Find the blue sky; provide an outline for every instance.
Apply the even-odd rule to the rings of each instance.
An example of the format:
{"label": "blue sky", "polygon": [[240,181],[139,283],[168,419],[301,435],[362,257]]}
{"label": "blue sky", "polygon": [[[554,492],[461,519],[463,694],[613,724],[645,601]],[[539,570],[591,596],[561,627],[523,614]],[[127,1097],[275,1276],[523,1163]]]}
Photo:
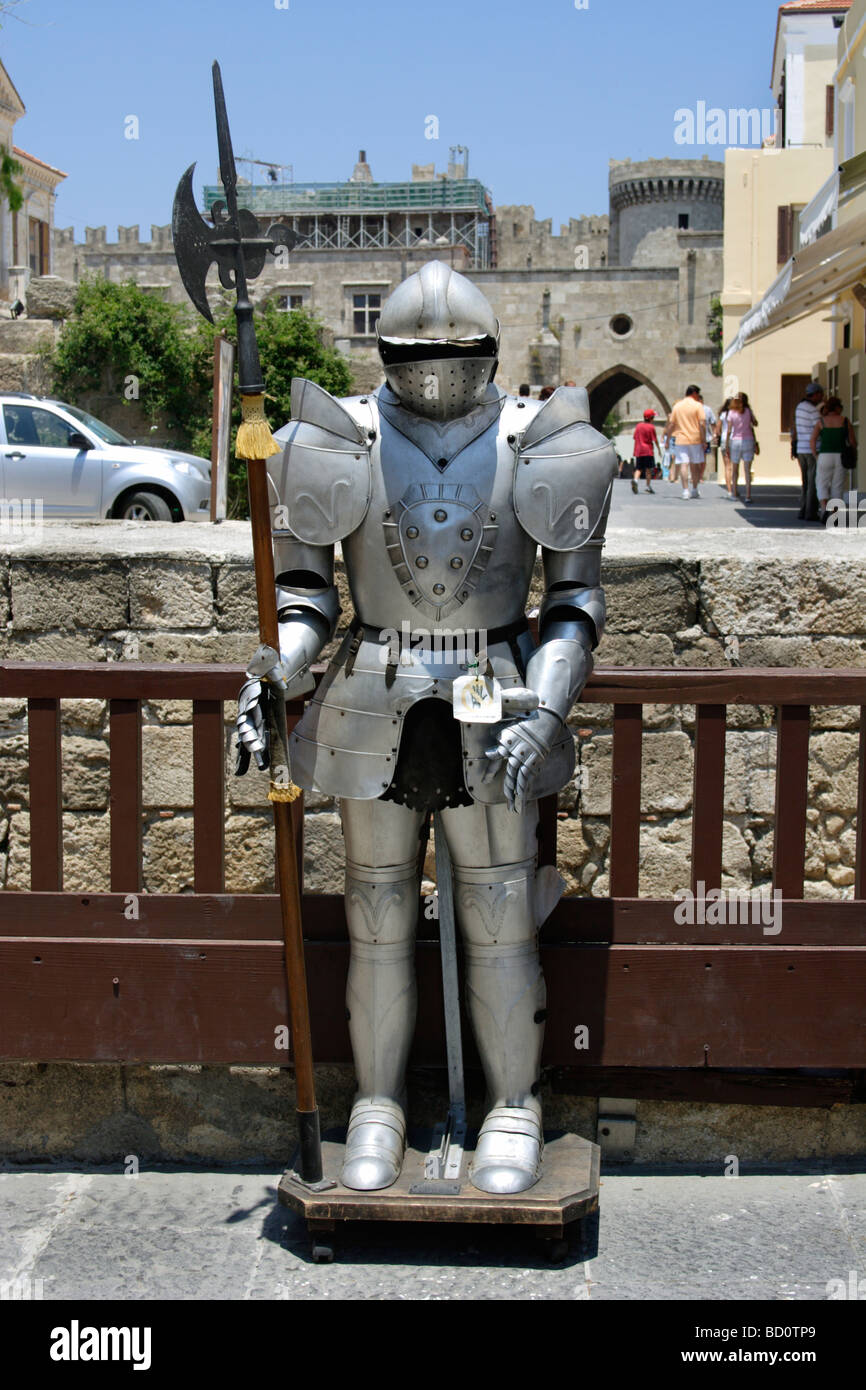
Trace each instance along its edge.
{"label": "blue sky", "polygon": [[[0,54],[28,110],[16,128],[16,144],[69,173],[57,196],[57,226],[107,225],[110,238],[117,226],[169,222],[174,189],[185,166],[197,159],[200,184],[217,178],[210,67],[215,56],[221,63],[236,152],[293,165],[296,182],[347,178],[363,146],[377,181],[408,179],[412,162],[446,166],[450,143],[470,147],[470,173],[484,181],[497,203],[532,203],[538,217],[555,220],[607,210],[608,159],[724,155],[718,146],[683,149],[673,141],[677,108],[771,106],[770,69],[777,5],[769,0],[729,0],[722,6],[691,0],[590,0],[584,10],[567,0],[287,0],[234,0],[28,0],[19,9],[26,23],[7,18],[0,33]],[[425,139],[425,119],[438,117],[439,140]],[[124,121],[138,117],[139,139],[125,139]]]}

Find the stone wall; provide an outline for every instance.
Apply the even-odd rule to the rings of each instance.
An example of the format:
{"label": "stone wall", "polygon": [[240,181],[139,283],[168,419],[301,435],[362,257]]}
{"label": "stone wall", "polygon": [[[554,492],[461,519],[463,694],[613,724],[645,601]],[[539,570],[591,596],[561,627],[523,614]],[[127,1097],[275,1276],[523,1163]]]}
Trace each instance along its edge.
{"label": "stone wall", "polygon": [[[736,532],[736,550],[718,540],[726,533],[640,535],[610,532],[605,577],[611,618],[596,660],[602,665],[693,666],[862,666],[866,660],[866,557],[857,535],[775,533],[772,556],[763,536]],[[0,557],[0,660],[245,662],[257,644],[248,526],[148,526],[120,523],[47,524],[40,545],[7,545]],[[645,717],[640,893],[663,896],[689,886],[694,708],[689,706],[648,706]],[[148,891],[181,892],[193,887],[191,711],[189,701],[150,701],[144,706],[144,879]],[[858,710],[813,710],[805,895],[815,898],[850,897],[854,868]],[[761,886],[771,881],[775,739],[770,708],[729,708],[724,841],[725,887]],[[63,702],[64,820],[67,888],[96,891],[108,887],[108,754],[105,707],[98,700]],[[560,866],[571,893],[604,896],[609,892],[609,833],[612,709],[587,703],[576,708],[570,721],[577,740],[578,774],[560,799]],[[227,822],[227,890],[272,891],[270,818],[263,775],[231,776],[232,707],[226,707]],[[27,737],[24,701],[0,701],[0,885],[9,888],[28,887]],[[309,797],[306,834],[306,884],[311,891],[341,891],[342,853],[338,808],[329,797]],[[344,629],[352,610],[340,570]]]}
{"label": "stone wall", "polygon": [[[611,617],[598,662],[626,666],[863,666],[866,662],[866,554],[857,534],[773,533],[771,551],[762,532],[638,533],[609,530],[605,576]],[[47,525],[41,538],[0,550],[0,661],[245,661],[257,645],[248,526],[165,526],[114,522]],[[37,1061],[0,1064],[0,1157],[23,1162],[57,1159],[120,1164],[129,1153],[144,1161],[285,1163],[295,1144],[293,1075],[286,1068],[53,1064]],[[639,1162],[723,1164],[732,1152],[748,1163],[849,1159],[862,1154],[866,1140],[866,1104],[827,1104],[813,1108],[639,1100],[634,1158]],[[640,863],[640,894],[667,896],[689,885],[694,711],[688,706],[646,707]],[[177,892],[192,889],[191,735],[189,702],[166,700],[147,703],[143,730],[146,889]],[[852,896],[858,709],[813,710],[805,893],[808,898],[837,899]],[[729,709],[724,830],[724,887],[768,885],[771,877],[775,740],[769,708]],[[67,889],[108,889],[108,763],[104,707],[98,701],[63,702],[64,839]],[[560,801],[559,862],[570,894],[602,896],[609,892],[611,707],[583,704],[571,718],[578,745],[578,775]],[[7,888],[28,888],[27,738],[23,701],[0,700],[0,883]],[[263,778],[251,772],[244,781],[227,777],[227,889],[240,892],[272,890],[272,834]],[[310,891],[341,891],[343,853],[337,808],[330,799],[314,795],[307,802],[305,870]],[[592,1096],[564,1096],[544,1086],[546,1123],[595,1138],[598,1106]],[[344,1123],[353,1094],[352,1068],[344,1065],[316,1067],[323,1128]],[[410,1075],[411,1121],[430,1125],[444,1114],[444,1074],[417,1070]],[[482,1117],[483,1084],[469,1076],[469,1122]],[[226,708],[227,769],[233,709]],[[340,573],[346,623],[350,604]]]}

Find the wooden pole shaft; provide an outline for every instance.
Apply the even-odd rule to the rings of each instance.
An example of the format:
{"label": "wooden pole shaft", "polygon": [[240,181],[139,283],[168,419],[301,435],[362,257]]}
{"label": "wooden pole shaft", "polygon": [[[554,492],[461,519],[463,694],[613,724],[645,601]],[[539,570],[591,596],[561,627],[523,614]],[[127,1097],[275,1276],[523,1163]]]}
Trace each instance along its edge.
{"label": "wooden pole shaft", "polygon": [[[316,1110],[308,996],[292,810],[290,802],[273,801],[278,885],[283,933],[290,1020],[299,1113],[310,1113]],[[266,461],[258,459],[248,461],[248,481],[260,640],[279,652],[279,636]]]}

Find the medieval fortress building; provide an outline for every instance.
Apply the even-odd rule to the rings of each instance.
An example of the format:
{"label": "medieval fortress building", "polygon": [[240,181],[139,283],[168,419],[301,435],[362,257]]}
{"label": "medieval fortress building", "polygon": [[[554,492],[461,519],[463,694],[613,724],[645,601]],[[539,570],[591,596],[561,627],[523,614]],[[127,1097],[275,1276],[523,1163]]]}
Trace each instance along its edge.
{"label": "medieval fortress building", "polygon": [[[374,337],[379,309],[395,286],[427,259],[443,259],[471,277],[487,295],[502,323],[501,384],[512,391],[524,380],[536,387],[572,381],[589,388],[594,423],[601,423],[614,406],[629,424],[649,405],[663,417],[691,380],[702,386],[707,403],[718,405],[723,383],[713,372],[715,350],[708,334],[709,309],[722,284],[724,165],[705,158],[694,160],[610,161],[608,214],[573,218],[557,232],[528,205],[494,205],[489,191],[459,163],[438,176],[433,165],[414,166],[408,183],[375,183],[363,150],[351,178],[343,183],[300,185],[275,168],[263,184],[252,178],[240,188],[240,202],[254,212],[262,229],[277,221],[292,226],[301,239],[290,258],[270,259],[255,286],[255,298],[276,295],[282,308],[311,310],[353,364],[357,390],[371,389],[381,379]],[[149,240],[142,240],[138,227],[118,227],[118,241],[108,242],[105,228],[87,228],[83,244],[75,241],[72,228],[54,230],[53,273],[73,282],[93,272],[119,282],[132,280],[173,302],[186,301],[174,260],[170,226],[153,226]],[[204,188],[205,216],[223,191],[216,185]]]}

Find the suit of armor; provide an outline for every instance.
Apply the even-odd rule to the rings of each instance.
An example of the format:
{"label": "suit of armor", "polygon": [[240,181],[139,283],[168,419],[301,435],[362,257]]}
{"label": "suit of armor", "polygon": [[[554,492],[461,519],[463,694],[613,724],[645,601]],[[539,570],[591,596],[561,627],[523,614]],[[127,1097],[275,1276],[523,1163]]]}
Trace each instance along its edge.
{"label": "suit of armor", "polygon": [[[560,387],[545,404],[511,398],[493,385],[500,327],[480,290],[444,264],[432,261],[398,287],[384,307],[377,329],[387,383],[370,395],[338,401],[312,382],[294,381],[291,422],[275,437],[285,447],[269,464],[282,662],[268,674],[289,698],[312,687],[309,669],[335,631],[339,610],[334,578],[334,547],[340,542],[355,612],[351,626],[291,738],[292,776],[299,785],[339,797],[346,851],[346,915],[352,949],[346,1000],[359,1089],[348,1128],[342,1182],[361,1191],[388,1187],[399,1175],[405,1144],[405,1072],[415,1021],[414,931],[417,914],[419,841],[429,811],[439,810],[453,865],[455,907],[464,943],[469,1010],[490,1096],[469,1177],[485,1192],[519,1192],[540,1176],[542,1137],[538,1080],[546,1001],[536,933],[553,904],[536,880],[538,799],[565,786],[574,771],[574,744],[565,721],[592,668],[592,654],[605,626],[599,563],[617,458],[607,440],[591,427],[585,391]],[[252,678],[240,693],[239,743],[261,756],[261,684]],[[526,603],[539,545],[546,579],[536,647],[527,626]]]}

